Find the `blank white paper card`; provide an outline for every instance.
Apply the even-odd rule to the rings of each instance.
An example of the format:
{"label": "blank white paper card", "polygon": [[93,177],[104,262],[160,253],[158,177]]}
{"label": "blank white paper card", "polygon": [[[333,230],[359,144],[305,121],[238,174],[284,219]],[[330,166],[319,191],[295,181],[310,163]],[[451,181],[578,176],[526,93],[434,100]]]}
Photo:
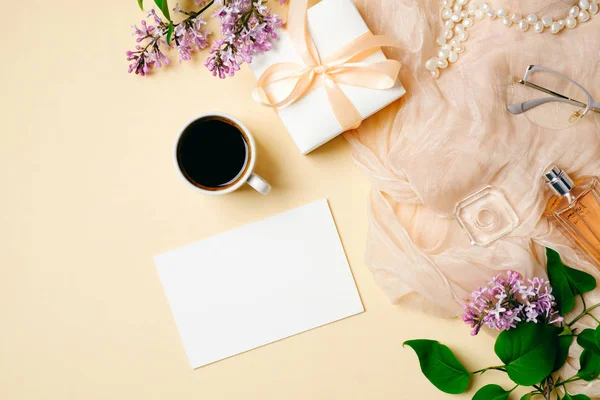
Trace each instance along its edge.
{"label": "blank white paper card", "polygon": [[325,199],[304,206],[156,256],[155,263],[191,367],[196,368],[359,313],[364,310],[327,202]]}

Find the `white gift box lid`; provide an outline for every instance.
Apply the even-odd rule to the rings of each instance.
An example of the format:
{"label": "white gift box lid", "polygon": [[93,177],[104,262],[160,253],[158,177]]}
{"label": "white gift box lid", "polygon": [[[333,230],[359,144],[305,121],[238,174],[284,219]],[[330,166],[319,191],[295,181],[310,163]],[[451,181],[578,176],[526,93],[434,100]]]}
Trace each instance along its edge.
{"label": "white gift box lid", "polygon": [[[343,132],[343,128],[336,118],[327,97],[325,88],[321,86],[306,95],[295,103],[279,111],[279,116],[302,154],[306,154],[334,138]],[[324,0],[307,10],[308,28],[321,58],[325,59],[352,41],[369,32],[369,29],[351,0]],[[371,89],[341,84],[340,88],[351,101],[364,119],[375,113],[407,93],[398,80],[394,87],[386,90]],[[275,40],[272,50],[256,56],[250,66],[257,78],[270,66],[276,63],[291,62],[302,64],[302,60],[297,54],[286,31],[280,29],[279,38]],[[387,59],[381,50],[363,60],[367,63],[381,61]],[[290,88],[289,84],[275,84],[270,90],[284,92]]]}

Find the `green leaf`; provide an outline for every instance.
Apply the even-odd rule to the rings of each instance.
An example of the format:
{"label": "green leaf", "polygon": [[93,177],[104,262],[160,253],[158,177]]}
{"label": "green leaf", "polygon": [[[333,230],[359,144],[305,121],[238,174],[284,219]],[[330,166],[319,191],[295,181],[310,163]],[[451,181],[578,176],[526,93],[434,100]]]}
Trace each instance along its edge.
{"label": "green leaf", "polygon": [[472,400],[508,400],[511,391],[505,391],[500,385],[490,384],[483,387],[477,391]]}
{"label": "green leaf", "polygon": [[440,390],[446,393],[453,394],[463,393],[467,389],[470,379],[470,374],[460,362],[456,358],[452,352],[448,347],[433,340],[426,340],[423,339],[406,341],[403,345],[408,345],[415,351],[419,359],[421,371],[430,382]]}
{"label": "green leaf", "polygon": [[166,18],[170,21],[171,21],[170,13],[169,11],[168,0],[154,0],[155,3],[165,17]]}
{"label": "green leaf", "polygon": [[568,353],[571,345],[573,341],[573,336],[560,336],[557,338],[556,355],[555,360],[552,372],[559,370],[565,363],[568,357]]}
{"label": "green leaf", "polygon": [[523,386],[531,386],[540,382],[552,372],[556,358],[558,333],[555,327],[541,324],[529,323],[522,323],[514,329],[503,331],[497,338],[494,349],[498,357],[505,363],[505,367],[510,378],[517,384]]}
{"label": "green leaf", "polygon": [[566,268],[562,262],[558,253],[552,249],[546,248],[548,276],[552,287],[552,292],[558,304],[560,315],[564,316],[574,308],[575,302],[574,295],[564,269]]}
{"label": "green leaf", "polygon": [[579,270],[567,267],[565,267],[565,271],[571,287],[574,290],[575,294],[583,294],[590,291],[594,290],[596,287],[596,282],[595,278],[591,275]]}
{"label": "green leaf", "polygon": [[595,332],[593,329],[585,329],[578,335],[577,339],[577,343],[583,348],[587,350],[593,351],[600,352],[596,338],[595,334],[598,332],[597,328]]}
{"label": "green leaf", "polygon": [[139,6],[142,11],[143,11],[143,0],[137,0]]}
{"label": "green leaf", "polygon": [[572,396],[567,392],[565,392],[565,396],[561,399],[564,400],[591,400],[588,396],[581,394],[576,395]]}
{"label": "green leaf", "polygon": [[530,400],[535,396],[540,394],[536,392],[531,392],[524,395],[519,399],[522,400]]}
{"label": "green leaf", "polygon": [[173,22],[170,22],[169,24],[167,33],[166,38],[167,45],[170,45],[174,29],[174,25]]}
{"label": "green leaf", "polygon": [[593,276],[581,271],[565,266],[562,262],[558,253],[551,249],[547,248],[546,251],[548,261],[548,273],[550,282],[553,289],[553,293],[559,306],[560,315],[564,315],[572,310],[575,304],[575,295],[579,294],[583,294],[592,290],[596,287],[596,281]]}
{"label": "green leaf", "polygon": [[600,374],[600,353],[586,349],[582,353],[580,357],[580,369],[577,375],[578,376],[587,381],[591,381],[597,378]]}

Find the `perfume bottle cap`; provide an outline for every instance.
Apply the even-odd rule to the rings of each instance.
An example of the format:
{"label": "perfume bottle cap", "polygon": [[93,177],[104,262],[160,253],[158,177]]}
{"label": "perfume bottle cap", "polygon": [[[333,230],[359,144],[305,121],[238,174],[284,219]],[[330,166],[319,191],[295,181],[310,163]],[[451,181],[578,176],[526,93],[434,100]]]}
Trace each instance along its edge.
{"label": "perfume bottle cap", "polygon": [[519,219],[505,195],[499,188],[495,188],[491,186],[486,186],[457,203],[455,210],[455,217],[459,225],[465,232],[470,240],[471,244],[485,247],[513,232],[519,224]]}
{"label": "perfume bottle cap", "polygon": [[569,193],[574,187],[574,183],[570,177],[566,173],[555,166],[554,166],[544,174],[545,176],[547,186],[553,190],[557,195],[563,196]]}

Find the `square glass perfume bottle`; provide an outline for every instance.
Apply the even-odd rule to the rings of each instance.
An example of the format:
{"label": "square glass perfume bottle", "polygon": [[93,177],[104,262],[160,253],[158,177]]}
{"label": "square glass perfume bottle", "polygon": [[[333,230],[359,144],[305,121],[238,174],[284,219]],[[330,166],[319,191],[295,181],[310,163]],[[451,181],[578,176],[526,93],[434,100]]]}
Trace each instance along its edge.
{"label": "square glass perfume bottle", "polygon": [[487,186],[457,203],[455,211],[455,217],[461,227],[467,235],[471,243],[478,246],[485,247],[497,240],[509,234],[518,226],[519,220],[516,214],[504,194],[501,190],[491,186]]}
{"label": "square glass perfume bottle", "polygon": [[556,167],[553,167],[545,173],[546,185],[556,194],[550,200],[545,211],[545,215],[570,239],[572,243],[584,252],[595,266],[600,268],[600,185],[598,177],[584,177],[574,181],[563,171]]}

